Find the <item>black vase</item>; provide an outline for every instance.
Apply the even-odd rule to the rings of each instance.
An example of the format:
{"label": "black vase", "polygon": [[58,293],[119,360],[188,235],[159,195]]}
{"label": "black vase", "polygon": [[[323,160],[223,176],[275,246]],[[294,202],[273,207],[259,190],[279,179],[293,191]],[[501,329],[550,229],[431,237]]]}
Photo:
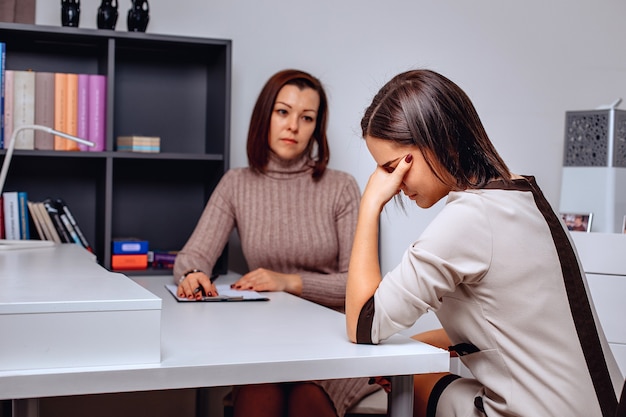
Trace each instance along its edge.
{"label": "black vase", "polygon": [[127,23],[129,31],[145,32],[149,21],[149,6],[147,0],[131,0],[132,4],[131,8],[128,13]]}
{"label": "black vase", "polygon": [[117,0],[102,0],[101,4],[98,9],[97,20],[97,27],[100,29],[114,29],[118,18],[118,5]]}
{"label": "black vase", "polygon": [[78,27],[79,23],[80,11],[80,0],[61,0],[61,20],[62,26],[74,27]]}

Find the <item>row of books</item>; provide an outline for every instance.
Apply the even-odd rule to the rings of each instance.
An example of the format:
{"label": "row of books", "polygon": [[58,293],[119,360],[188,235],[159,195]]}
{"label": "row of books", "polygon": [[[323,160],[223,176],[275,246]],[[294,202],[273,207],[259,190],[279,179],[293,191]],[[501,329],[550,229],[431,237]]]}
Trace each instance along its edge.
{"label": "row of books", "polygon": [[9,70],[5,68],[6,45],[0,42],[0,82],[2,94],[0,101],[1,124],[0,131],[0,146],[6,149],[14,129],[23,124],[40,124],[94,142],[96,146],[90,147],[41,131],[23,130],[16,137],[15,149],[37,150],[90,151],[103,151],[105,147],[106,129],[106,76],[97,74],[85,74],[35,71],[27,70]]}
{"label": "row of books", "polygon": [[173,268],[178,251],[149,250],[149,242],[138,238],[115,238],[112,243],[111,265],[113,270],[144,270],[149,268],[158,269],[173,269]]}
{"label": "row of books", "polygon": [[30,239],[30,228],[29,213],[27,205],[27,196],[26,192],[21,192],[5,192],[0,195],[0,239],[21,240],[26,240]]}
{"label": "row of books", "polygon": [[92,250],[79,225],[65,201],[59,198],[48,198],[40,202],[29,201],[26,192],[16,191],[11,191],[2,193],[0,208],[0,239],[22,240],[35,239],[53,241],[57,243],[73,243],[81,245],[91,252]]}

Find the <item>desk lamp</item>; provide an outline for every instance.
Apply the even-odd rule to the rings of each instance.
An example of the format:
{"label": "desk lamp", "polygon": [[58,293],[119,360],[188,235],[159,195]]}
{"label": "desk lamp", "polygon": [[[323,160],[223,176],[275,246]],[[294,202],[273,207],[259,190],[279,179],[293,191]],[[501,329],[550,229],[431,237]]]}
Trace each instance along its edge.
{"label": "desk lamp", "polygon": [[[0,173],[0,195],[2,195],[7,174],[15,146],[17,134],[23,130],[38,130],[53,134],[88,146],[95,146],[94,143],[63,132],[58,131],[49,127],[35,124],[28,124],[26,125],[22,125],[14,129],[10,139],[9,145],[6,152]],[[45,241],[17,241],[0,239],[0,249],[14,249],[32,247],[41,247],[44,243],[47,244],[52,243]]]}

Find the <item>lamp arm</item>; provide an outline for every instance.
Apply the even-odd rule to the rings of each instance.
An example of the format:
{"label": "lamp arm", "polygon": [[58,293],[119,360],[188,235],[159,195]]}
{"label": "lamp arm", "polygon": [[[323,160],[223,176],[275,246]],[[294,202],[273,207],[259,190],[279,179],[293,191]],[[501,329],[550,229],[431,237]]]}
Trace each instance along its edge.
{"label": "lamp arm", "polygon": [[29,129],[32,130],[38,130],[53,134],[91,147],[95,146],[95,143],[66,133],[58,131],[47,126],[31,124],[22,125],[14,129],[10,139],[9,145],[6,152],[0,172],[0,195],[2,195],[3,190],[8,170],[12,157],[15,146],[17,135],[20,131]]}

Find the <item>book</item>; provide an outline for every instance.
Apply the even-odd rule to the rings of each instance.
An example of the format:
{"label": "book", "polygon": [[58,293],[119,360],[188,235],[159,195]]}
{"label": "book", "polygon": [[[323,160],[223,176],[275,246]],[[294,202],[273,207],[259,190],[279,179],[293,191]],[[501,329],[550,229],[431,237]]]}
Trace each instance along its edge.
{"label": "book", "polygon": [[66,214],[57,207],[57,210],[60,218],[66,231],[70,237],[71,241],[69,242],[73,243],[83,246],[75,230],[69,220]]}
{"label": "book", "polygon": [[[55,91],[54,96],[54,129],[62,132],[66,132],[66,126],[67,118],[66,114],[67,106],[67,73],[54,73],[54,80]],[[66,143],[68,140],[60,136],[54,135],[54,150],[66,150]]]}
{"label": "book", "polygon": [[61,243],[73,243],[74,241],[66,229],[63,221],[52,199],[48,198],[42,202],[45,209],[48,214],[55,229],[59,236]]}
{"label": "book", "polygon": [[160,137],[138,136],[118,136],[116,145],[117,151],[147,152],[152,153],[158,153],[160,150]]}
{"label": "book", "polygon": [[57,243],[62,243],[59,235],[54,225],[50,216],[44,206],[43,202],[36,202],[33,204],[35,211],[39,212],[39,216],[41,219],[44,232],[48,236],[48,240],[53,241]]}
{"label": "book", "polygon": [[148,261],[148,254],[112,254],[111,261],[112,269],[117,270],[134,270],[147,269]]}
{"label": "book", "polygon": [[[89,94],[88,96],[89,88],[89,76],[86,74],[78,74],[78,89],[77,112],[77,131],[76,136],[83,139],[87,139],[89,136]],[[80,151],[89,151],[89,146],[82,144],[77,144]]]}
{"label": "book", "polygon": [[117,238],[113,240],[112,247],[112,254],[146,254],[148,251],[148,241],[135,238]]}
{"label": "book", "polygon": [[[35,72],[27,70],[26,71],[18,70],[13,72],[13,130],[23,125],[34,124],[35,104]],[[15,139],[15,149],[21,149],[30,150],[34,149],[34,131],[30,129],[26,129],[19,132]]]}
{"label": "book", "polygon": [[[54,128],[55,86],[54,81],[54,73],[48,72],[35,72],[35,124]],[[50,133],[38,130],[34,131],[34,148],[38,150],[54,150],[54,136]]]}
{"label": "book", "polygon": [[0,193],[0,239],[5,239],[5,234],[4,215],[4,208],[3,197]]}
{"label": "book", "polygon": [[173,269],[175,261],[178,251],[154,251],[153,254],[152,267],[158,269]]}
{"label": "book", "polygon": [[88,251],[93,252],[91,247],[84,235],[79,225],[68,206],[66,202],[60,198],[55,199],[56,208],[60,212],[63,221],[63,216],[65,216],[69,222],[69,226],[65,225],[68,229],[73,231],[75,235],[75,240],[78,239],[78,243],[85,247]]}
{"label": "book", "polygon": [[18,191],[9,191],[7,192],[3,192],[3,206],[5,230],[5,238],[9,240],[20,240],[20,234],[19,208],[18,197]]}
{"label": "book", "polygon": [[49,240],[47,236],[44,231],[42,222],[39,215],[38,211],[35,210],[33,201],[27,201],[29,215],[33,225],[36,230],[38,238],[41,240]]}
{"label": "book", "polygon": [[19,220],[20,224],[19,231],[20,231],[19,238],[23,240],[30,240],[30,226],[29,213],[27,204],[28,198],[27,193],[21,190],[18,194],[18,206]]}
{"label": "book", "polygon": [[88,93],[89,101],[89,134],[87,139],[95,143],[95,146],[89,148],[90,151],[104,151],[106,147],[106,76],[97,74],[89,74],[89,89]]}
{"label": "book", "polygon": [[[5,64],[6,56],[6,45],[4,42],[0,42],[0,148],[4,148],[4,132],[5,128],[4,124],[5,104],[5,85],[6,63]],[[0,238],[2,238],[1,234]]]}
{"label": "book", "polygon": [[[67,73],[67,83],[66,114],[66,123],[64,133],[67,133],[73,136],[77,136],[78,122],[78,74],[72,73]],[[79,147],[77,142],[70,140],[65,141],[66,146],[65,150],[72,151],[78,151]]]}
{"label": "book", "polygon": [[13,130],[13,100],[14,70],[5,70],[3,87],[4,91],[4,114],[2,120],[4,123],[4,139],[3,148],[8,148]]}

